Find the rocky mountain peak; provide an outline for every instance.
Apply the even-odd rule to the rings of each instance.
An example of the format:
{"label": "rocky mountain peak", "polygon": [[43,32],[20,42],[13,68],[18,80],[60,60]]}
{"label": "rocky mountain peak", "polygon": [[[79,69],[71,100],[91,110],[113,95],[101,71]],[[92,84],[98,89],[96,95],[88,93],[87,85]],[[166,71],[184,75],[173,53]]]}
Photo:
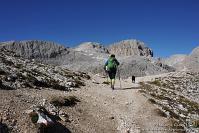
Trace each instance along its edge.
{"label": "rocky mountain peak", "polygon": [[187,70],[195,72],[198,72],[199,71],[198,67],[199,69],[199,46],[194,49],[192,51],[189,55],[174,55],[170,57],[163,60],[163,64],[164,63],[170,66],[175,67],[177,71]]}
{"label": "rocky mountain peak", "polygon": [[63,46],[57,44],[53,42],[46,41],[32,40],[29,40],[25,41],[12,41],[0,43],[0,49],[2,48],[6,49],[10,51],[12,51],[21,56],[28,58],[48,58],[57,56],[57,55],[62,53],[63,51],[67,51],[68,49]]}
{"label": "rocky mountain peak", "polygon": [[86,42],[82,43],[74,49],[77,51],[81,51],[91,53],[97,53],[95,52],[100,53],[109,53],[107,48],[105,48],[102,44],[94,42]]}
{"label": "rocky mountain peak", "polygon": [[199,46],[195,48],[194,48],[191,53],[191,55],[194,55],[199,57]]}
{"label": "rocky mountain peak", "polygon": [[125,40],[115,43],[111,45],[110,45],[108,49],[110,53],[113,53],[117,55],[128,56],[137,55],[142,56],[146,56],[153,57],[153,52],[150,48],[146,47],[144,43],[140,41],[131,39],[129,40]]}

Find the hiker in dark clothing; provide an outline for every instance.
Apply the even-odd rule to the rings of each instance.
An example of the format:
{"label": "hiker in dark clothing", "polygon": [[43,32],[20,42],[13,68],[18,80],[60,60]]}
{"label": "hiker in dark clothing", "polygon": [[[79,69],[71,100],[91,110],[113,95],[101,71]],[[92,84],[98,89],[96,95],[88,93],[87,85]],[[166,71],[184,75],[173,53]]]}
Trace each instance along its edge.
{"label": "hiker in dark clothing", "polygon": [[118,60],[116,59],[114,54],[112,54],[106,62],[104,67],[106,72],[107,72],[111,81],[111,87],[114,91],[115,80],[116,72],[117,72],[117,68],[119,64]]}

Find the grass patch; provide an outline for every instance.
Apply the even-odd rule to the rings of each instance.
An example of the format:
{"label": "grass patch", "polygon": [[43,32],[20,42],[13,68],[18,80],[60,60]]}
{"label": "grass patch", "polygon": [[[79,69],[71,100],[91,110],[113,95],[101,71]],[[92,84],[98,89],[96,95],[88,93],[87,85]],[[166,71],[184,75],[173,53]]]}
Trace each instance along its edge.
{"label": "grass patch", "polygon": [[69,96],[67,97],[53,97],[50,101],[50,103],[54,105],[55,106],[61,107],[64,106],[68,106],[72,107],[76,105],[78,101],[79,102],[81,101],[75,96]]}
{"label": "grass patch", "polygon": [[195,120],[191,123],[193,123],[193,127],[195,128],[199,128],[199,119],[197,120]]}
{"label": "grass patch", "polygon": [[140,82],[138,83],[142,86],[146,84],[144,82]]}
{"label": "grass patch", "polygon": [[16,66],[15,67],[19,69],[22,69],[23,68],[23,64],[16,64]]}
{"label": "grass patch", "polygon": [[7,75],[8,73],[1,69],[0,70],[0,75]]}
{"label": "grass patch", "polygon": [[181,123],[175,119],[170,119],[169,121],[171,126],[169,127],[172,128],[175,132],[176,133],[186,133]]}
{"label": "grass patch", "polygon": [[160,87],[161,85],[162,87],[161,81],[160,80],[157,80],[153,81],[149,82],[149,83]]}
{"label": "grass patch", "polygon": [[146,93],[146,91],[142,89],[143,90],[139,90],[140,93]]}
{"label": "grass patch", "polygon": [[2,58],[2,62],[5,64],[9,66],[13,66],[15,64],[11,61],[7,60],[4,58]]}
{"label": "grass patch", "polygon": [[167,111],[168,112],[169,112],[170,117],[173,118],[180,120],[180,116],[173,112],[172,110],[165,106],[162,106],[163,110]]}
{"label": "grass patch", "polygon": [[36,124],[39,118],[38,114],[35,112],[31,112],[29,115],[31,119],[32,123]]}
{"label": "grass patch", "polygon": [[199,104],[197,102],[191,101],[188,99],[182,96],[180,96],[178,100],[178,102],[179,102],[185,107],[187,107],[189,113],[192,113],[199,112]]}
{"label": "grass patch", "polygon": [[157,103],[154,99],[150,98],[149,97],[148,101],[153,104],[156,104]]}
{"label": "grass patch", "polygon": [[108,81],[104,81],[103,84],[105,84],[109,85],[111,83]]}
{"label": "grass patch", "polygon": [[159,109],[155,109],[155,111],[159,116],[163,117],[167,117],[167,114],[163,111]]}

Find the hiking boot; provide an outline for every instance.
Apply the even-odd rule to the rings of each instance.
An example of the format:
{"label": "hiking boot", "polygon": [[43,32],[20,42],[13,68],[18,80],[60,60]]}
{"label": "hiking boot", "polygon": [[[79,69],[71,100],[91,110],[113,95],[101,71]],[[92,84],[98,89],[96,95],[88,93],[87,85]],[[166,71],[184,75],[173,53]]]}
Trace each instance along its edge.
{"label": "hiking boot", "polygon": [[114,90],[114,86],[112,86],[112,90]]}

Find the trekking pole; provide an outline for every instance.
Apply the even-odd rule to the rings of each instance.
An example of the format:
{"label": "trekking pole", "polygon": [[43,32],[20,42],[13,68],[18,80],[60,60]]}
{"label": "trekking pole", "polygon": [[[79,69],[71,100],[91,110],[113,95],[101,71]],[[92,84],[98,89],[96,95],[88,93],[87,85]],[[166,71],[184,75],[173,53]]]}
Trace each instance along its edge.
{"label": "trekking pole", "polygon": [[109,79],[108,72],[106,70],[107,79],[107,83],[109,83]]}
{"label": "trekking pole", "polygon": [[122,89],[121,81],[120,76],[120,71],[118,67],[118,76],[120,83],[120,89]]}

